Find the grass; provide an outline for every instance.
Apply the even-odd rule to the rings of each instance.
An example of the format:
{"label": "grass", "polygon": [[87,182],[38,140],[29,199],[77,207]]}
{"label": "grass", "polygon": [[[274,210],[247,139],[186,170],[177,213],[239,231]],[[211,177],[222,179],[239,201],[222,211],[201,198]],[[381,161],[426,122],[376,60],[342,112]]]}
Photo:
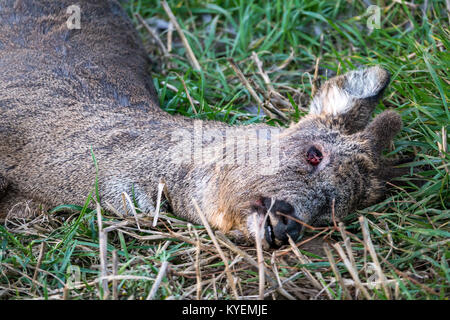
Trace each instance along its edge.
{"label": "grass", "polygon": [[[154,39],[144,28],[138,27],[153,63],[151,71],[162,107],[169,112],[196,118],[220,120],[233,124],[245,124],[264,121],[284,126],[305,114],[311,94],[324,79],[358,67],[380,64],[392,73],[392,81],[376,111],[392,108],[401,114],[405,126],[387,155],[416,153],[416,159],[409,167],[426,168],[419,174],[426,182],[422,187],[396,188],[388,199],[371,207],[351,214],[339,226],[307,231],[299,243],[262,253],[265,270],[265,298],[273,299],[448,299],[450,278],[449,257],[449,165],[450,155],[446,148],[450,119],[448,103],[450,58],[449,53],[449,17],[445,1],[411,2],[377,1],[382,13],[380,29],[367,30],[366,1],[273,1],[263,2],[227,0],[208,1],[182,0],[169,3],[202,69],[194,70],[175,29],[170,54],[164,57]],[[78,214],[54,214],[68,206],[57,207],[49,214],[30,220],[8,220],[0,228],[0,299],[103,299],[105,291],[110,291],[108,298],[145,299],[151,291],[155,299],[234,299],[224,262],[226,258],[239,296],[245,299],[257,298],[259,293],[259,274],[256,248],[239,247],[217,234],[212,240],[204,227],[191,225],[167,213],[161,213],[157,226],[153,228],[151,219],[138,212],[134,218],[121,218],[121,208],[103,208],[103,230],[99,229],[96,210],[88,209],[88,203],[96,197],[95,188],[83,207],[71,206]],[[262,101],[271,90],[258,71],[252,52],[256,53],[269,77],[273,88],[282,97],[271,97],[273,106],[282,111],[288,120],[268,119],[257,112],[258,105],[231,67],[229,59],[233,58]],[[139,13],[148,23],[168,21],[167,15],[158,0],[131,0],[123,5],[138,26],[138,21],[134,14]],[[100,260],[99,231],[107,234],[106,263]],[[165,47],[170,33],[167,28],[159,28],[158,35]],[[105,287],[98,281],[102,268],[111,276]],[[169,262],[168,270],[160,275],[161,282],[153,289],[164,260]],[[313,244],[327,242],[326,250],[315,250]],[[221,257],[213,240],[218,241],[225,257]],[[407,183],[418,177],[405,176],[401,179]]]}

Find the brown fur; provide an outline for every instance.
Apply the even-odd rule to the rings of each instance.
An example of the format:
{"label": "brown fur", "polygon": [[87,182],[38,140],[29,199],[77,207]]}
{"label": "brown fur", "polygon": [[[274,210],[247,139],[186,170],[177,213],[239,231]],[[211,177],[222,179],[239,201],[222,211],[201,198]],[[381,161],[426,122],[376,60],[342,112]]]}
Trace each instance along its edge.
{"label": "brown fur", "polygon": [[[368,125],[373,110],[389,80],[389,74],[379,66],[339,76],[326,82],[313,101],[310,114],[297,123],[267,139],[270,146],[279,137],[279,170],[274,174],[261,174],[261,170],[272,161],[260,153],[258,162],[224,164],[220,155],[213,161],[195,161],[195,153],[187,163],[173,163],[174,151],[183,136],[195,136],[198,125],[218,133],[216,140],[200,137],[203,146],[224,149],[226,144],[220,140],[235,128],[220,122],[194,120],[167,114],[159,109],[157,96],[147,70],[148,60],[137,34],[123,11],[115,1],[80,1],[82,14],[81,30],[69,30],[65,24],[68,17],[66,9],[73,1],[18,1],[6,0],[0,12],[0,111],[0,189],[6,192],[0,203],[0,215],[29,213],[23,206],[31,200],[44,210],[60,204],[82,204],[93,189],[96,173],[92,152],[98,164],[100,201],[121,208],[121,192],[133,193],[141,210],[150,214],[154,209],[158,183],[163,177],[167,189],[166,196],[174,213],[195,223],[201,222],[191,202],[194,198],[213,226],[226,232],[238,232],[250,239],[256,232],[251,222],[251,213],[258,212],[260,221],[269,209],[270,226],[275,234],[272,240],[266,236],[271,245],[278,244],[291,227],[299,228],[284,220],[277,212],[289,211],[293,217],[311,224],[328,223],[331,218],[331,203],[334,198],[336,217],[342,217],[356,209],[370,205],[382,197],[384,185],[381,153],[401,127],[400,117],[392,111],[384,112]],[[247,146],[245,158],[257,153],[257,142],[266,139],[262,134],[258,137],[246,134],[275,129],[261,123],[241,129]],[[324,155],[320,165],[311,166],[304,157],[312,145]],[[264,199],[274,199],[272,210]],[[177,141],[173,135],[182,132]]]}

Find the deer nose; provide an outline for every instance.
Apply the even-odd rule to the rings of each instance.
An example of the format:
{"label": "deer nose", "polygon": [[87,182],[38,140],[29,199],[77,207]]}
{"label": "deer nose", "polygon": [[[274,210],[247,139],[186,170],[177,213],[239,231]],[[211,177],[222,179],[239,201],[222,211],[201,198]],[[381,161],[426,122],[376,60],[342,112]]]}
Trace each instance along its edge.
{"label": "deer nose", "polygon": [[295,241],[299,236],[302,226],[302,225],[290,218],[295,218],[295,208],[287,202],[283,200],[272,200],[272,198],[263,198],[261,202],[264,207],[266,212],[270,209],[268,218],[266,222],[265,233],[265,238],[271,247],[279,247],[288,242],[288,235]]}

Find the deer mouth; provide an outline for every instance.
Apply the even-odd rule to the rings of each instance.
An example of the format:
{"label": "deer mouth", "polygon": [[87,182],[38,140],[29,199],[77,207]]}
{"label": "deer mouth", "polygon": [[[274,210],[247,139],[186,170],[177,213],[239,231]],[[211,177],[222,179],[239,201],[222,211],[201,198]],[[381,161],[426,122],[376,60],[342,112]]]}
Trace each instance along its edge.
{"label": "deer mouth", "polygon": [[264,229],[265,231],[264,238],[268,245],[273,248],[279,247],[276,243],[276,239],[273,227],[271,223],[269,218],[267,218],[265,223],[265,227]]}
{"label": "deer mouth", "polygon": [[264,224],[264,239],[270,248],[278,248],[287,243],[290,236],[295,241],[298,237],[302,228],[302,226],[293,219],[290,218],[295,216],[295,210],[289,203],[283,200],[272,200],[272,198],[264,198],[264,197],[255,202],[254,206],[254,210],[259,213],[261,218],[265,219]]}

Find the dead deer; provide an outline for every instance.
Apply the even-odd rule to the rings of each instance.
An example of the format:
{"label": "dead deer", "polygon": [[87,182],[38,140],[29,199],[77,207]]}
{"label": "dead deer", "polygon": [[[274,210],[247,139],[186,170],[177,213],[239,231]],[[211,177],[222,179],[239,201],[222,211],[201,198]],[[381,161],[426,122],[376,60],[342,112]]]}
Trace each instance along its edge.
{"label": "dead deer", "polygon": [[386,180],[392,177],[393,169],[381,154],[402,127],[401,117],[393,111],[385,111],[371,120],[371,115],[389,81],[389,73],[378,66],[349,72],[327,80],[312,100],[309,114],[287,128],[278,129],[265,124],[235,127],[217,121],[204,121],[171,115],[161,110],[151,77],[147,73],[149,61],[140,39],[131,22],[116,1],[78,1],[81,14],[80,29],[68,28],[67,8],[73,4],[71,0],[57,1],[6,0],[2,2],[0,13],[0,185],[0,214],[23,214],[23,203],[34,210],[45,210],[61,204],[83,204],[97,179],[100,201],[121,208],[123,192],[132,195],[141,211],[151,213],[155,210],[159,181],[164,180],[166,203],[175,214],[194,223],[202,223],[193,204],[193,199],[213,227],[227,233],[253,239],[258,223],[264,226],[263,238],[267,246],[276,247],[286,242],[288,237],[297,238],[302,227],[298,220],[311,225],[330,223],[333,215],[338,220],[357,209],[372,205],[384,197]]}

